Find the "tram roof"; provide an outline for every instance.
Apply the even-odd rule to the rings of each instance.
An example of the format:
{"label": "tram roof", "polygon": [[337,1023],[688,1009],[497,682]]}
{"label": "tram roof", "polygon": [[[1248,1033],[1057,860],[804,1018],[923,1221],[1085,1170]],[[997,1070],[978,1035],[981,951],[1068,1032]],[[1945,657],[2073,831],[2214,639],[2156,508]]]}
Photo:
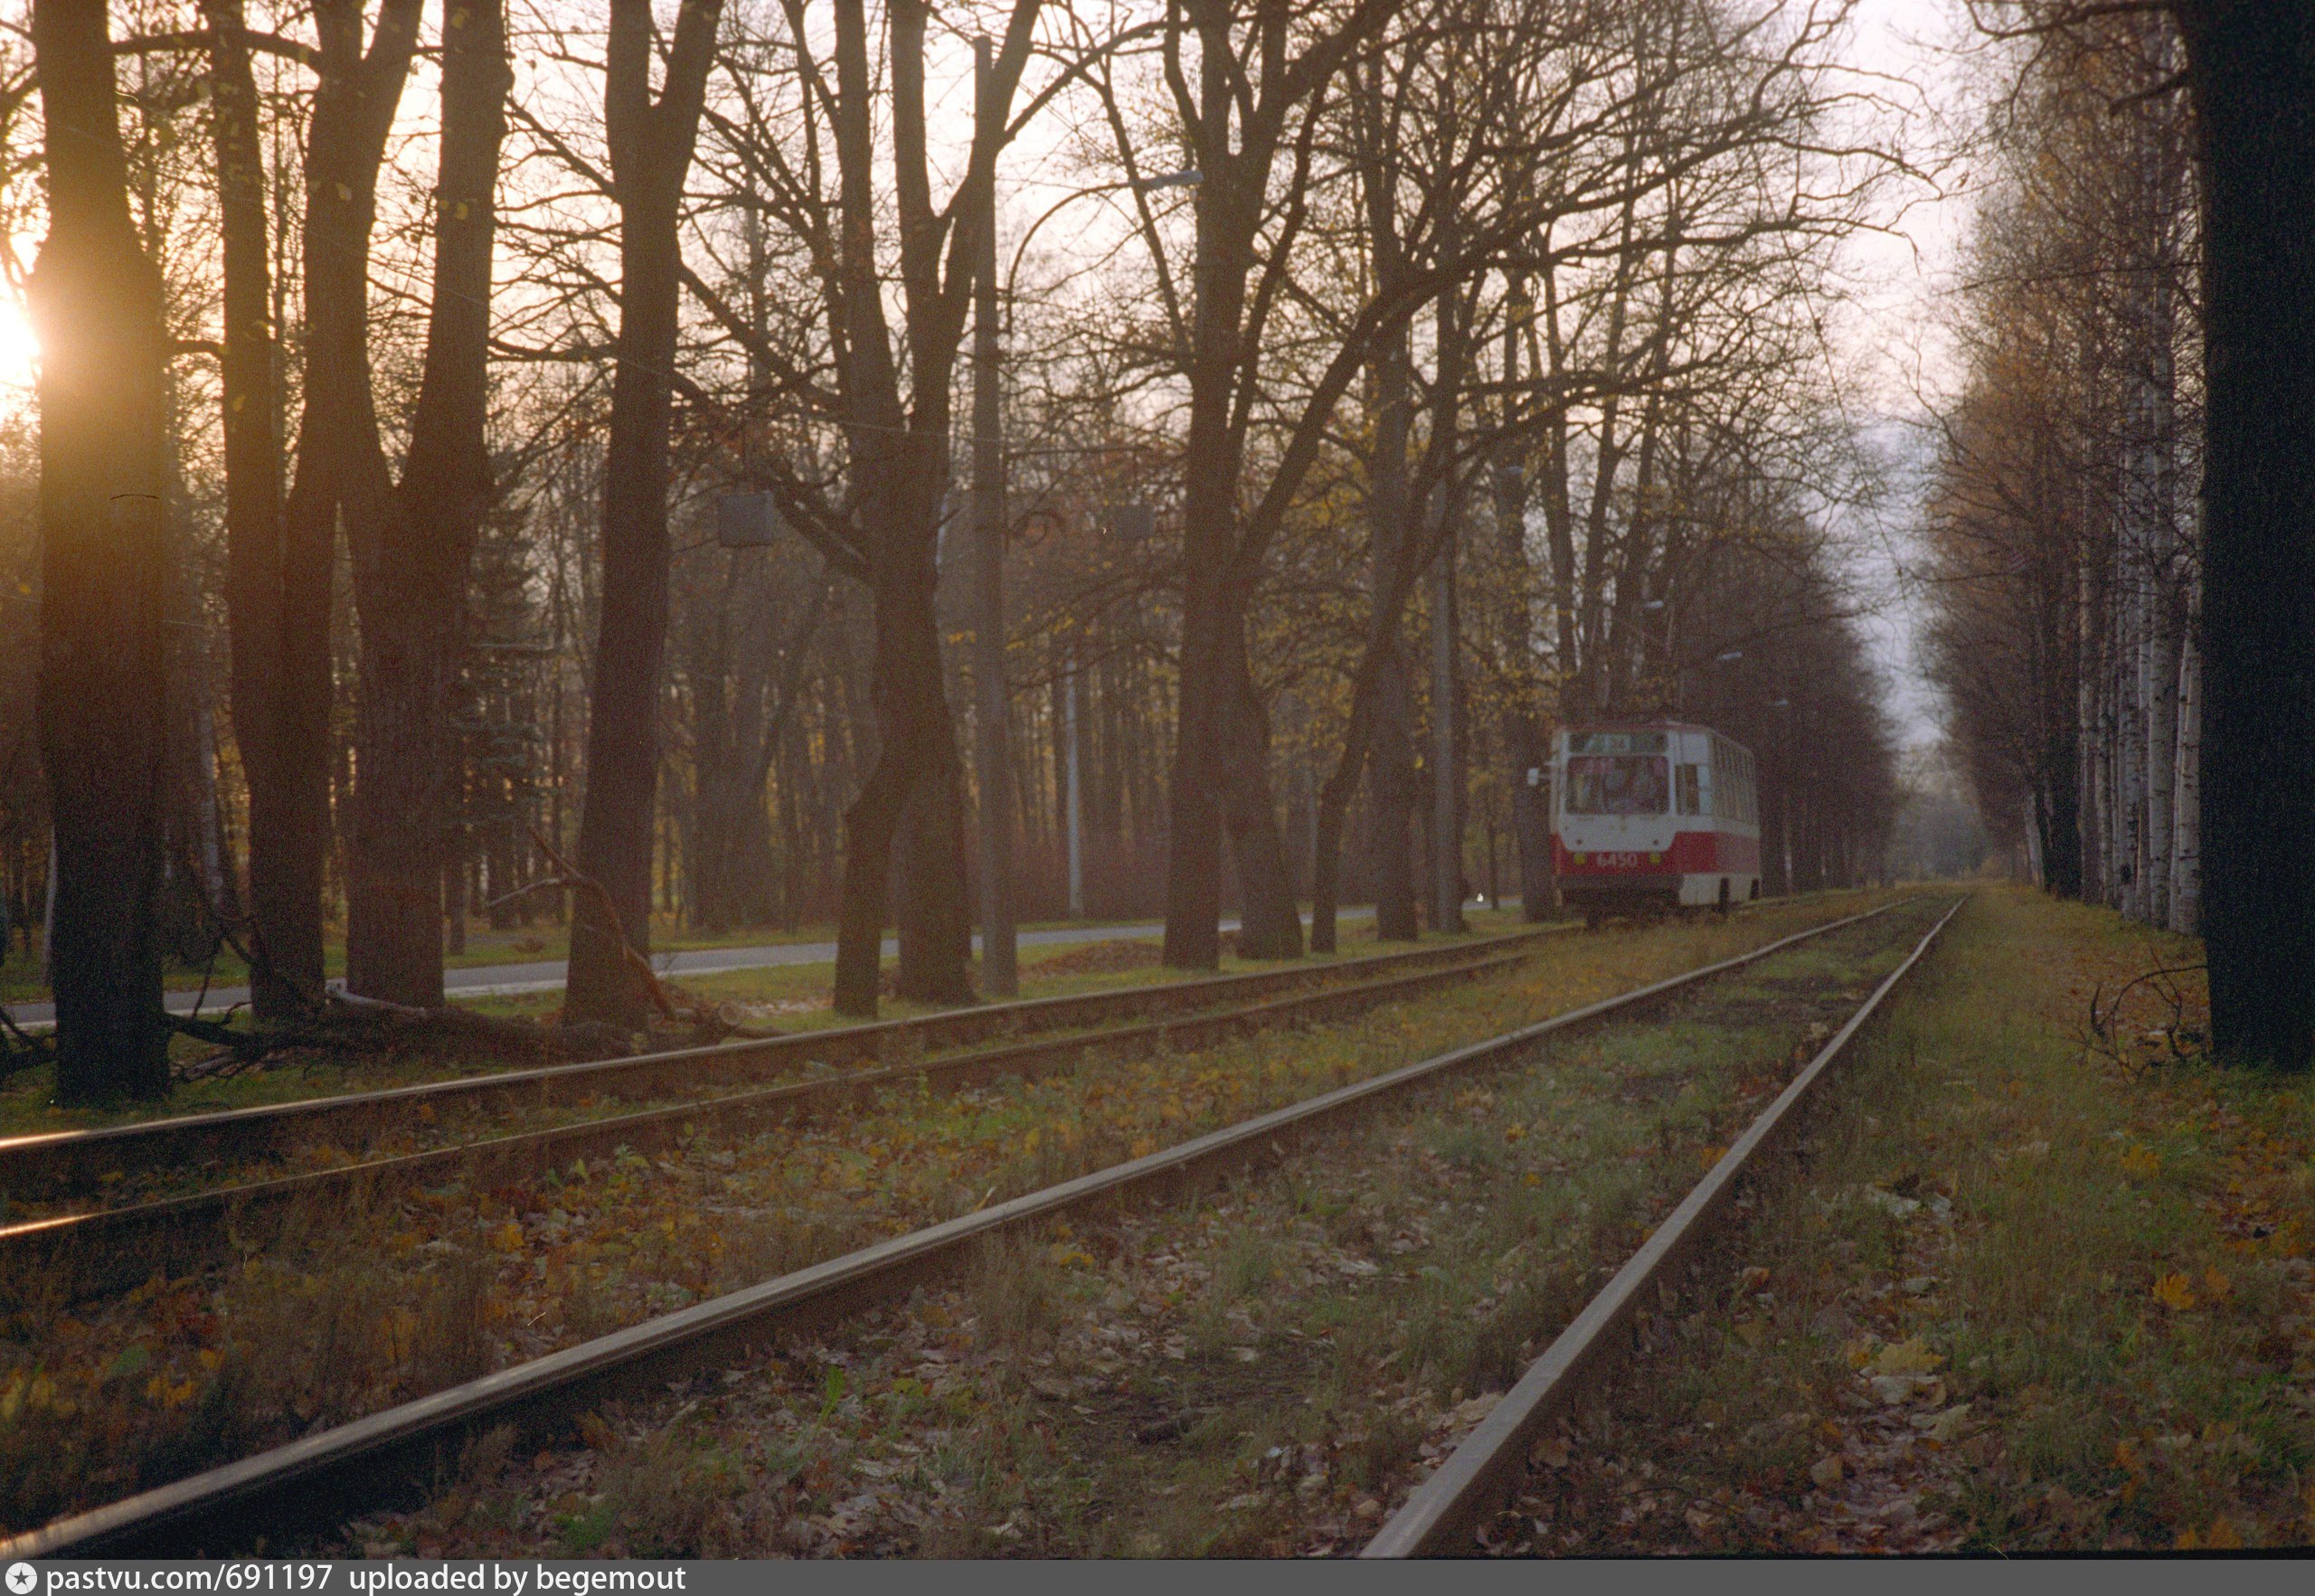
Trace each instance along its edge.
{"label": "tram roof", "polygon": [[1750,751],[1749,746],[1729,734],[1703,723],[1673,720],[1640,720],[1625,719],[1567,722],[1558,729],[1561,732],[1570,734],[1598,732],[1635,732],[1639,731],[1706,734],[1718,737],[1724,741]]}

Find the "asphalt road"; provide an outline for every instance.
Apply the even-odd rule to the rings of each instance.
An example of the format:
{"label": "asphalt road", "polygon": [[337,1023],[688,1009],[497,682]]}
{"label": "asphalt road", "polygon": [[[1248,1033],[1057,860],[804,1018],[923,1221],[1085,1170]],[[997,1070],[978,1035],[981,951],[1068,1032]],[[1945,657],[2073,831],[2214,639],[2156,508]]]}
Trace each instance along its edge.
{"label": "asphalt road", "polygon": [[[664,976],[685,977],[764,968],[832,963],[836,944],[819,942],[675,950],[653,955],[654,968]],[[445,970],[446,994],[452,998],[508,996],[561,989],[568,971],[564,960],[459,967]],[[1154,922],[1127,926],[1071,927],[1019,932],[1018,942],[1024,946],[1055,945],[1153,936],[1162,933],[1162,924]],[[53,1024],[53,1006],[44,1002],[21,1002],[5,1005],[10,1018],[30,1029]],[[250,1000],[247,987],[213,987],[201,1002],[199,1013],[220,1013]],[[172,1013],[194,1014],[199,992],[168,991],[164,1001]],[[1344,919],[1371,915],[1371,909],[1345,909]],[[888,958],[897,952],[896,940],[886,938],[883,950]],[[1226,921],[1224,929],[1235,929],[1235,921]]]}

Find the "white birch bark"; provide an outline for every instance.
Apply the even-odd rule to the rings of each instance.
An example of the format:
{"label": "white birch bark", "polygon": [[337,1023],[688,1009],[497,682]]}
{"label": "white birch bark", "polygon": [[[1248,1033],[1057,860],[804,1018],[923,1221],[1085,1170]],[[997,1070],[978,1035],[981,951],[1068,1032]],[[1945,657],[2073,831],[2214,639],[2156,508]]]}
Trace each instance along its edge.
{"label": "white birch bark", "polygon": [[2107,736],[2112,765],[2113,875],[2112,902],[2125,916],[2141,917],[2141,888],[2144,874],[2144,815],[2145,800],[2143,715],[2139,694],[2144,612],[2143,550],[2127,515],[2117,529],[2115,600],[2112,609],[2113,641],[2110,680],[2112,697],[2107,718]]}

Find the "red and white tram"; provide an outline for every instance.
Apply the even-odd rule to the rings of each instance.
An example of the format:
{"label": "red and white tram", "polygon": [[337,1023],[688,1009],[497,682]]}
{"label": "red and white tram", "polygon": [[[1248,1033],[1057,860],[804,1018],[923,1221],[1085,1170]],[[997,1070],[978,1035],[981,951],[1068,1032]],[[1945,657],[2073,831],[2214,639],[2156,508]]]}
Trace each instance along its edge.
{"label": "red and white tram", "polygon": [[1590,918],[1685,906],[1727,906],[1759,896],[1761,854],[1755,764],[1750,750],[1706,728],[1671,721],[1568,727],[1555,735],[1553,754],[1553,846],[1563,899]]}

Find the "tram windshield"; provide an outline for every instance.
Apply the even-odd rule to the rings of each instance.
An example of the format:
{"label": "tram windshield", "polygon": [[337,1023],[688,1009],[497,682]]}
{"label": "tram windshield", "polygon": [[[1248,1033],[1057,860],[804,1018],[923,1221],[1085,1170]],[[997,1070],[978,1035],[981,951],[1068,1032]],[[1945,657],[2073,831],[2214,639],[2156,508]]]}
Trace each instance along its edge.
{"label": "tram windshield", "polygon": [[1580,815],[1655,815],[1666,812],[1668,794],[1668,761],[1664,757],[1646,755],[1586,755],[1570,757],[1567,762],[1566,813]]}

